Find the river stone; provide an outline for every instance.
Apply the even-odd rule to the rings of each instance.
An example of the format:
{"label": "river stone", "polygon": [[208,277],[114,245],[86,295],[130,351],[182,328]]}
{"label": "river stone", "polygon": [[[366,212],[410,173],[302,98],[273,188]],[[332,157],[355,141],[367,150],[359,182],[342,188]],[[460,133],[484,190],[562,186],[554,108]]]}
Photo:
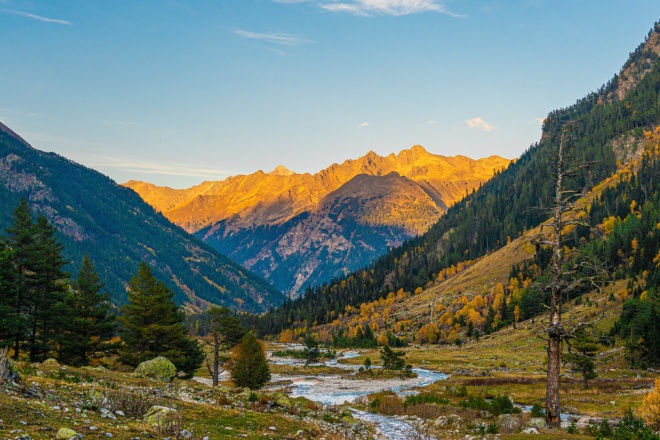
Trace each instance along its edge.
{"label": "river stone", "polygon": [[77,438],[77,433],[73,430],[69,428],[62,428],[58,430],[58,431],[55,438],[59,440],[65,439],[67,440],[73,438]]}
{"label": "river stone", "polygon": [[178,413],[176,410],[168,407],[160,406],[152,406],[146,414],[143,419],[145,423],[153,427],[157,427],[166,428],[170,427],[173,423]]}
{"label": "river stone", "polygon": [[151,360],[140,363],[135,370],[135,375],[138,377],[144,377],[165,382],[171,382],[176,375],[177,371],[173,363],[161,356]]}

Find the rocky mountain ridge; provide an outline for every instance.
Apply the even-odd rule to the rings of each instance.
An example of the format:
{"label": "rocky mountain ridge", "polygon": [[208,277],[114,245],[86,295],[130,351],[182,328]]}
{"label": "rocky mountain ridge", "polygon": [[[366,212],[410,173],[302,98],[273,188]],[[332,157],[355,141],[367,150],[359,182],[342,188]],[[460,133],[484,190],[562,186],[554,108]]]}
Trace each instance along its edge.
{"label": "rocky mountain ridge", "polygon": [[126,301],[126,286],[143,259],[153,268],[155,275],[174,291],[176,300],[192,311],[204,309],[210,304],[219,304],[246,311],[261,312],[284,301],[284,296],[262,279],[254,275],[215,250],[171,223],[143,201],[134,193],[101,174],[58,155],[37,150],[9,128],[0,123],[0,228],[7,227],[11,222],[13,210],[22,196],[26,199],[34,211],[44,214],[57,227],[60,238],[65,247],[64,255],[71,263],[64,269],[74,274],[78,271],[84,254],[89,253],[115,304],[120,305]]}
{"label": "rocky mountain ridge", "polygon": [[219,182],[206,182],[186,190],[176,190],[133,180],[125,184],[172,221],[265,278],[278,288],[288,293],[298,293],[307,286],[327,281],[363,265],[409,238],[424,232],[452,205],[508,165],[510,161],[497,156],[476,160],[463,156],[447,157],[431,154],[419,145],[395,154],[380,156],[371,151],[361,158],[333,165],[315,174],[298,174],[280,166],[268,173],[261,171],[248,175],[233,176]]}

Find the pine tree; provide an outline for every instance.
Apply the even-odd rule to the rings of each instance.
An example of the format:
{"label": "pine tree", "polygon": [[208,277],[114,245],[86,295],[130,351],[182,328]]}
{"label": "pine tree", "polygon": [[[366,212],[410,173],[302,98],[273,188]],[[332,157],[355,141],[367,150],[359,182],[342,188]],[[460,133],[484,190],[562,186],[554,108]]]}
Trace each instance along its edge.
{"label": "pine tree", "polygon": [[143,261],[140,265],[138,272],[129,282],[128,303],[121,308],[122,315],[118,319],[122,326],[122,340],[124,344],[122,349],[121,362],[131,366],[136,366],[141,362],[160,356],[166,357],[180,370],[191,376],[204,360],[204,353],[197,342],[188,338],[182,325],[184,314],[173,301],[174,293],[153,276],[150,267]]}
{"label": "pine tree", "polygon": [[100,293],[104,286],[95,270],[94,266],[88,255],[85,253],[78,276],[65,300],[65,306],[67,318],[60,342],[59,359],[64,363],[76,366],[88,365],[90,356],[95,352],[112,350],[116,347],[107,342],[113,337],[116,329],[116,319],[110,312],[109,293]]}
{"label": "pine tree", "polygon": [[15,331],[18,326],[18,317],[16,313],[16,298],[17,300],[16,278],[12,266],[12,253],[10,249],[6,248],[0,243],[0,349],[14,344]]}
{"label": "pine tree", "polygon": [[396,351],[392,350],[389,346],[385,346],[381,349],[380,356],[383,363],[381,372],[387,370],[403,370],[405,366],[405,358],[404,360],[405,353],[402,351]]}
{"label": "pine tree", "polygon": [[7,228],[4,240],[5,246],[11,250],[11,264],[14,277],[13,284],[15,289],[7,303],[12,307],[13,322],[14,326],[11,339],[13,340],[14,350],[13,356],[16,361],[26,339],[28,331],[27,308],[27,300],[33,287],[34,265],[34,257],[36,229],[31,208],[25,199],[21,198],[19,205],[15,208],[11,225]]}
{"label": "pine tree", "polygon": [[63,306],[65,297],[68,291],[68,276],[62,269],[67,263],[62,256],[63,246],[56,235],[56,227],[49,222],[43,215],[37,215],[36,228],[32,285],[31,293],[25,298],[29,317],[29,331],[27,345],[30,359],[34,362],[46,359],[55,348],[55,342],[63,327],[67,314]]}
{"label": "pine tree", "polygon": [[599,345],[594,337],[583,330],[577,333],[573,338],[567,339],[569,347],[569,352],[564,355],[564,360],[573,365],[574,369],[578,371],[582,374],[584,382],[584,389],[588,389],[588,381],[597,377],[595,370],[595,366],[594,359],[599,349]]}
{"label": "pine tree", "polygon": [[304,351],[305,357],[305,363],[304,367],[308,366],[309,364],[318,362],[321,357],[321,353],[319,349],[319,344],[312,335],[307,335],[304,341],[304,345],[305,347]]}
{"label": "pine tree", "polygon": [[229,369],[231,373],[232,379],[236,386],[241,387],[247,387],[251,389],[258,389],[270,380],[271,376],[265,353],[264,343],[260,341],[250,332],[244,336],[239,344],[232,350],[232,358],[229,364]]}
{"label": "pine tree", "polygon": [[207,358],[207,365],[213,381],[213,386],[217,386],[221,360],[226,362],[227,358],[222,359],[219,352],[231,349],[239,343],[246,332],[240,323],[240,319],[235,315],[227,307],[211,307],[207,312],[210,318],[210,324],[211,326],[210,333],[213,340],[213,366],[209,365]]}

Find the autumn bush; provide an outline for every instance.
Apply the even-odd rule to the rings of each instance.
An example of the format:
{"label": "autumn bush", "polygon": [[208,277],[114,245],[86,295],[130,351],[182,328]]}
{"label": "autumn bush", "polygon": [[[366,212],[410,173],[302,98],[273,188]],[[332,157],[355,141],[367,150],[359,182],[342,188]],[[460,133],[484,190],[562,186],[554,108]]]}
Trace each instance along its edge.
{"label": "autumn bush", "polygon": [[648,426],[655,430],[660,430],[660,379],[656,379],[655,386],[649,394],[644,399],[641,410],[642,416]]}

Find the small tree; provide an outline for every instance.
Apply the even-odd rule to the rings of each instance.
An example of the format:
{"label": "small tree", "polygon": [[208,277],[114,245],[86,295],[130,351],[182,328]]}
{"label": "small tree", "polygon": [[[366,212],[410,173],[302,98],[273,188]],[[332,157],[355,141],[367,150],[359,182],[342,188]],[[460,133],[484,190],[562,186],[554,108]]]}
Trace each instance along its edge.
{"label": "small tree", "polygon": [[308,334],[305,339],[304,342],[305,347],[304,351],[305,357],[305,367],[312,363],[315,363],[319,361],[321,357],[321,353],[318,347],[318,343],[312,335]]}
{"label": "small tree", "polygon": [[88,365],[90,356],[95,352],[113,350],[116,346],[107,343],[115,335],[116,327],[116,321],[114,316],[110,314],[109,294],[100,292],[104,287],[87,253],[83,259],[81,269],[71,291],[66,297],[64,306],[66,317],[62,334],[59,340],[59,359],[63,362],[75,366]]}
{"label": "small tree", "polygon": [[393,350],[388,346],[384,346],[380,352],[380,356],[383,363],[381,372],[387,370],[403,370],[405,367],[405,358],[404,360],[405,353],[402,351],[397,351]]}
{"label": "small tree", "polygon": [[263,342],[259,340],[249,331],[241,340],[241,341],[232,351],[232,355],[228,365],[234,384],[239,387],[247,387],[251,389],[257,389],[261,387],[270,380],[271,376],[267,361]]}
{"label": "small tree", "polygon": [[365,370],[371,370],[372,365],[372,361],[371,361],[370,357],[366,356],[368,357],[365,358],[364,365]]}
{"label": "small tree", "polygon": [[573,365],[574,369],[578,371],[582,374],[584,382],[584,390],[588,389],[588,381],[597,377],[595,370],[595,366],[594,359],[599,349],[599,345],[595,338],[582,329],[572,337],[567,339],[569,350],[564,356],[565,361]]}
{"label": "small tree", "polygon": [[217,386],[220,373],[220,362],[224,363],[229,358],[220,356],[221,351],[230,350],[240,342],[246,332],[240,323],[240,319],[232,313],[229,308],[213,306],[208,311],[211,326],[210,333],[212,338],[213,354],[213,366],[209,365],[208,357],[206,361],[208,369],[213,381],[213,386]]}

